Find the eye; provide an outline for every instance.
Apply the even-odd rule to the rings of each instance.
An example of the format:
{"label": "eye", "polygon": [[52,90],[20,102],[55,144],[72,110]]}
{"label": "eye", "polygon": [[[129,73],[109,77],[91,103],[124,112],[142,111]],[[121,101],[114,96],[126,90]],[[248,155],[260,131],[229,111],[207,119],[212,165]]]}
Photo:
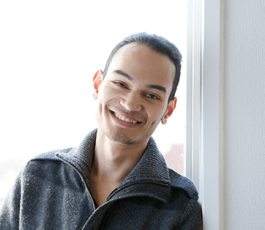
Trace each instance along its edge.
{"label": "eye", "polygon": [[126,88],[128,87],[123,83],[118,81],[116,81],[113,83],[121,87]]}
{"label": "eye", "polygon": [[147,94],[146,97],[154,99],[159,100],[159,97],[155,96],[157,95],[151,94]]}

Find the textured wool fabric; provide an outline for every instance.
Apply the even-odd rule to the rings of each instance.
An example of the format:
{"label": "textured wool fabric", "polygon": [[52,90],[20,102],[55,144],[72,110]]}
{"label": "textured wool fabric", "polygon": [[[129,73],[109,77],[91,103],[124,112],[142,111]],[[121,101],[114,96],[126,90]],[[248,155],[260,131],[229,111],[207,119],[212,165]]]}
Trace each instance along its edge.
{"label": "textured wool fabric", "polygon": [[89,177],[93,161],[94,149],[97,130],[92,130],[77,147],[40,154],[31,160],[20,172],[12,189],[1,205],[0,210],[0,230],[24,229],[28,230],[45,229],[79,230],[115,229],[159,229],[202,230],[202,213],[200,204],[197,202],[198,194],[194,185],[191,181],[168,168],[152,137],[150,138],[144,154],[134,169],[109,196],[104,204],[97,208],[90,191]]}

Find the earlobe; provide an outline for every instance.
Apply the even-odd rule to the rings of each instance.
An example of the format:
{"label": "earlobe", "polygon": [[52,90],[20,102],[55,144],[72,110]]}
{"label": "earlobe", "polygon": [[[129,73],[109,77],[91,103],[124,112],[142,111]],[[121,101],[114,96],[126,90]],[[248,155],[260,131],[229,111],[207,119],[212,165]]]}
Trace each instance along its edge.
{"label": "earlobe", "polygon": [[102,70],[98,70],[95,74],[93,78],[93,83],[94,91],[93,98],[96,99],[97,99],[98,93],[102,80],[103,74]]}
{"label": "earlobe", "polygon": [[167,119],[171,116],[176,107],[177,100],[176,96],[172,101],[170,101],[168,105],[167,110],[162,119],[161,118],[161,123],[164,124],[168,123],[167,122]]}
{"label": "earlobe", "polygon": [[165,125],[167,122],[167,118],[168,117],[164,116],[161,121],[161,123]]}

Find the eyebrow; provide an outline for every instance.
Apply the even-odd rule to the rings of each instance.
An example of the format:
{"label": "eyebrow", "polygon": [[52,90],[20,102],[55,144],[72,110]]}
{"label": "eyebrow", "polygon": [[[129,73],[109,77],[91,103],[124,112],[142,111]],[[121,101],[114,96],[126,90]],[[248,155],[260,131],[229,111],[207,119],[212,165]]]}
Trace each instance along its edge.
{"label": "eyebrow", "polygon": [[[160,90],[161,91],[165,93],[166,93],[166,88],[160,85],[146,85],[147,88]],[[120,70],[114,70],[113,72],[123,76],[129,80],[131,81],[135,80],[133,78],[124,72]]]}
{"label": "eyebrow", "polygon": [[157,89],[165,93],[166,93],[166,88],[162,86],[158,85],[147,85],[147,88],[152,88],[150,89],[154,88],[152,89]]}
{"label": "eyebrow", "polygon": [[114,70],[113,72],[123,76],[127,78],[128,80],[133,81],[133,78],[129,76],[129,75],[124,72],[120,70]]}

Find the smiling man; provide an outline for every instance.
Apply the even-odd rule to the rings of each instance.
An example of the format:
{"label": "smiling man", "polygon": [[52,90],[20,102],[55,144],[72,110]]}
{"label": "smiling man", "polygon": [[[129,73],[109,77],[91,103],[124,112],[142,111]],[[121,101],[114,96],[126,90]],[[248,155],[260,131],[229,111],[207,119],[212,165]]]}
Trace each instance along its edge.
{"label": "smiling man", "polygon": [[201,207],[197,201],[198,194],[192,182],[167,167],[164,159],[151,136],[160,122],[164,125],[175,109],[177,100],[174,96],[179,81],[181,56],[177,48],[164,38],[143,33],[130,36],[116,46],[110,55],[105,68],[104,73],[99,69],[93,79],[94,92],[93,96],[97,103],[96,110],[96,117],[98,128],[89,133],[77,147],[42,154],[31,160],[23,169],[19,175],[12,191],[5,200],[0,211],[0,229],[138,229],[181,229],[185,230],[202,229],[202,218]]}

